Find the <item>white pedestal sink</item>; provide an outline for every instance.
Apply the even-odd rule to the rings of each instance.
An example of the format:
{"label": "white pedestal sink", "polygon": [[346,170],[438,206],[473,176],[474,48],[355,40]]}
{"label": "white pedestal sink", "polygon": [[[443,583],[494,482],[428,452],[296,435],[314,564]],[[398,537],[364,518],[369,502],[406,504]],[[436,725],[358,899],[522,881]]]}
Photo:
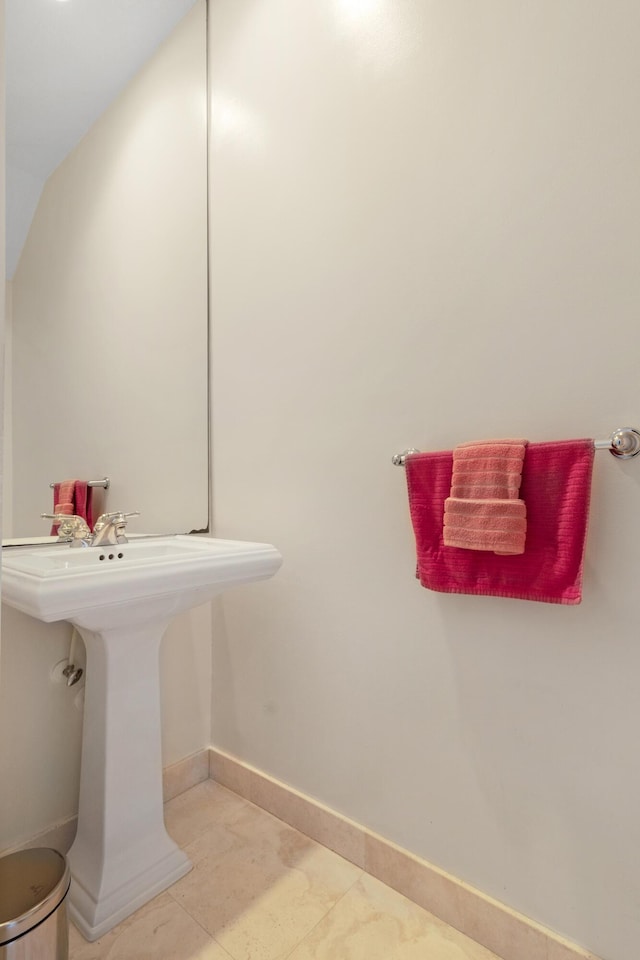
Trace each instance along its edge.
{"label": "white pedestal sink", "polygon": [[230,586],[268,578],[277,571],[283,558],[271,545],[188,536],[173,536],[137,541],[106,548],[72,549],[64,545],[10,549],[3,552],[2,597],[5,603],[45,622],[68,620],[77,626],[86,644],[87,660],[80,794],[77,836],[69,854],[72,878],[69,902],[70,916],[87,939],[93,941],[190,870],[190,861],[166,833],[163,819],[159,684],[159,644],[171,617],[201,603]]}

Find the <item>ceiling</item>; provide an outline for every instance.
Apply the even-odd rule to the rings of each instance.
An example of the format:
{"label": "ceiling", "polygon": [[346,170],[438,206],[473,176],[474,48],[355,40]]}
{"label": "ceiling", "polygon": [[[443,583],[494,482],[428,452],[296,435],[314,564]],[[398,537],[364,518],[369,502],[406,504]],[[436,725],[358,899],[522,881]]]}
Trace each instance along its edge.
{"label": "ceiling", "polygon": [[45,180],[81,139],[108,105],[130,80],[193,5],[195,0],[17,0],[5,0],[6,20],[6,207],[7,277],[13,277]]}

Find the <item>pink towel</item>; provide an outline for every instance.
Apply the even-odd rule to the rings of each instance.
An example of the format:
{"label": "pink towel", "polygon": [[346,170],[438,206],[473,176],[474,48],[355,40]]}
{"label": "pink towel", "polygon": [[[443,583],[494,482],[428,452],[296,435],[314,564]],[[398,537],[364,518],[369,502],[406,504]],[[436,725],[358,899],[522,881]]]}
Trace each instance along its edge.
{"label": "pink towel", "polygon": [[93,530],[94,524],[93,506],[92,502],[93,496],[93,488],[89,486],[87,481],[76,480],[74,486],[74,494],[75,514],[85,519],[90,529]]}
{"label": "pink towel", "polygon": [[444,530],[443,537],[445,546],[482,551],[492,551],[499,554],[516,555],[524,552],[526,533],[526,505],[519,495],[523,462],[527,441],[520,439],[482,441],[460,444],[453,452],[453,467],[450,496],[444,503]]}
{"label": "pink towel", "polygon": [[443,521],[444,503],[450,492],[453,462],[451,451],[409,455],[405,460],[410,509],[417,549],[417,576],[423,586],[441,592],[497,596],[566,604],[578,604],[581,600],[584,549],[587,529],[594,447],[592,439],[528,444],[522,473],[521,496],[527,506],[528,523],[525,549],[522,555],[510,556],[444,546]]}
{"label": "pink towel", "polygon": [[[76,480],[69,480],[54,484],[54,505],[53,512],[58,514],[73,515],[79,516],[86,520],[89,527],[93,529],[94,521],[92,509],[92,489],[86,481]],[[58,532],[58,524],[52,524],[51,535],[56,536]]]}

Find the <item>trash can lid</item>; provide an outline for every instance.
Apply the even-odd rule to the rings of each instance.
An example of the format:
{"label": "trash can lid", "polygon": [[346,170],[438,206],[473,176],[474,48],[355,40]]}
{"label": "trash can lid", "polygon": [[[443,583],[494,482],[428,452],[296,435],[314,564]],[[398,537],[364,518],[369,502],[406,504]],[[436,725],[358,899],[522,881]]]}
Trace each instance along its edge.
{"label": "trash can lid", "polygon": [[65,857],[55,849],[35,848],[21,851],[0,858],[0,945],[19,937],[48,917],[60,904],[68,892],[70,881],[70,871]]}

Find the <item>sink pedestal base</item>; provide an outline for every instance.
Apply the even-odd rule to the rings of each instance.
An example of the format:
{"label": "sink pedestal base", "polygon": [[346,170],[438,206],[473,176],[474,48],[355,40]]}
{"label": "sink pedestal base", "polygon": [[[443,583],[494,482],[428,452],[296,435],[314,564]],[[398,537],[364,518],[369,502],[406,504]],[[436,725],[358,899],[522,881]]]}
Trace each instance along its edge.
{"label": "sink pedestal base", "polygon": [[[192,864],[182,851],[176,849],[163,860],[151,865],[145,872],[133,877],[106,896],[102,895],[98,901],[83,887],[77,877],[72,877],[69,898],[69,917],[87,940],[92,942],[98,939],[158,894],[190,871]],[[74,870],[74,859],[71,859],[71,869]]]}
{"label": "sink pedestal base", "polygon": [[69,914],[85,938],[93,942],[190,870],[191,862],[166,833],[163,816],[159,665],[159,646],[169,619],[158,622],[126,625],[95,631],[74,620],[86,644],[87,662],[78,826],[77,836],[69,853],[72,880],[69,897]]}

